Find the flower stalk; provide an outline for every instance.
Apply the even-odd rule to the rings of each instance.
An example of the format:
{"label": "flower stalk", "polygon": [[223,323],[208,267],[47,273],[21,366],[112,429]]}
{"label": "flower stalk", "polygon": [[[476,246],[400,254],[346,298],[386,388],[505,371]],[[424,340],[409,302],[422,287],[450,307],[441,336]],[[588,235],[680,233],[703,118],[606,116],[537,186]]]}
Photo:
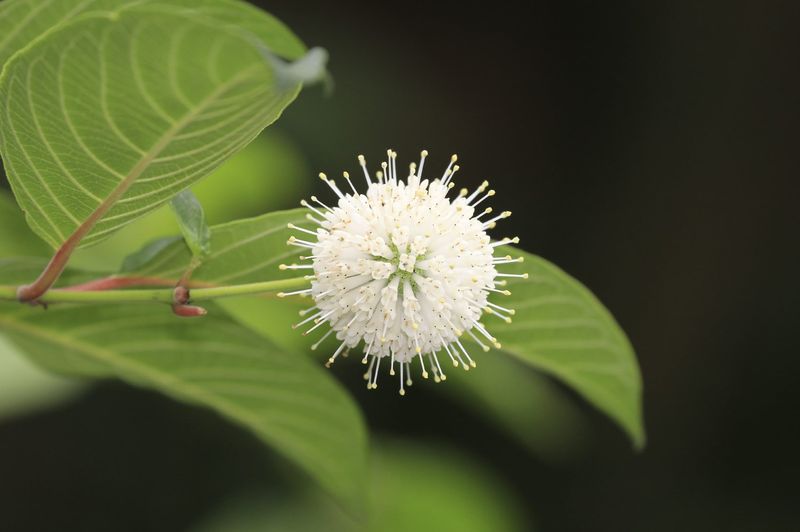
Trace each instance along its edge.
{"label": "flower stalk", "polygon": [[[174,303],[174,288],[116,289],[90,289],[78,290],[69,287],[63,288],[51,289],[36,302],[46,305],[57,303],[104,304],[113,304],[147,302],[154,302],[170,304]],[[207,301],[227,297],[250,295],[260,295],[272,293],[279,293],[308,285],[308,280],[304,277],[224,286],[201,287],[191,289],[190,298],[192,302]],[[0,285],[0,300],[17,301],[17,286]]]}

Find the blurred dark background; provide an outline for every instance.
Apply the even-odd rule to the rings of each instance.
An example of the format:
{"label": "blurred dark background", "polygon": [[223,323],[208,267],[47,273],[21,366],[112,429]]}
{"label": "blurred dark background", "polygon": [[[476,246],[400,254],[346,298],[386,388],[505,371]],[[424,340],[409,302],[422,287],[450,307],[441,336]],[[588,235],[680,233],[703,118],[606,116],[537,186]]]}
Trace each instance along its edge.
{"label": "blurred dark background", "polygon": [[[451,152],[460,154],[461,183],[473,186],[488,177],[498,192],[494,206],[515,212],[505,229],[521,236],[524,249],[548,258],[589,286],[616,316],[636,347],[643,374],[648,447],[638,455],[611,423],[588,407],[590,448],[573,461],[554,463],[538,458],[467,409],[418,386],[402,403],[388,394],[367,393],[352,370],[341,374],[365,410],[371,430],[448,442],[486,463],[515,492],[529,519],[543,531],[795,530],[799,529],[797,409],[800,405],[798,386],[797,258],[798,62],[796,3],[789,2],[527,2],[525,6],[502,2],[360,3],[289,0],[259,3],[284,21],[308,44],[328,48],[336,88],[329,98],[318,87],[306,90],[275,126],[299,146],[313,170],[354,169],[354,155],[363,152],[375,160],[391,145],[405,162],[424,147],[443,162]],[[26,530],[20,523],[40,525],[42,530],[71,530],[70,523],[85,523],[85,530],[126,530],[183,530],[228,494],[250,485],[279,492],[282,485],[270,481],[279,465],[261,452],[256,440],[213,415],[117,384],[104,384],[73,405],[0,425],[0,530]],[[96,504],[87,522],[85,500]]]}

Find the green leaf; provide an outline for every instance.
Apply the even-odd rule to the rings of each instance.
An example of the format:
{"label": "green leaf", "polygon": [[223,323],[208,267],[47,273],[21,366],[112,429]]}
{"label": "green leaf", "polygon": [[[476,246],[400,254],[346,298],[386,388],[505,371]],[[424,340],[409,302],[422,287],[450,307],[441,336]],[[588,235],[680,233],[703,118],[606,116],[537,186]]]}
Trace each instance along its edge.
{"label": "green leaf", "polygon": [[[363,499],[367,448],[366,433],[359,411],[347,393],[325,371],[305,357],[287,354],[230,319],[221,310],[211,307],[210,315],[201,319],[184,320],[174,317],[166,306],[155,308],[151,304],[103,306],[52,305],[46,312],[14,303],[0,304],[0,330],[40,366],[61,374],[79,377],[105,378],[114,377],[135,385],[157,390],[179,400],[211,408],[248,429],[304,469],[327,490],[356,510]],[[0,282],[13,282],[21,276],[21,267],[10,262],[0,262]]]}
{"label": "green leaf", "polygon": [[147,264],[156,257],[164,250],[174,244],[183,242],[182,237],[173,236],[169,236],[156,239],[148,243],[140,249],[124,258],[120,272],[134,272]]}
{"label": "green leaf", "polygon": [[[313,226],[305,217],[307,212],[304,208],[285,211],[278,211],[253,218],[216,225],[211,228],[211,252],[191,276],[194,281],[212,284],[236,284],[294,277],[296,273],[278,270],[281,263],[294,260],[299,253],[298,248],[286,245],[290,233],[286,225],[290,223],[308,227]],[[178,279],[191,260],[191,253],[182,242],[176,242],[163,249],[150,260],[135,270],[129,270],[125,273],[146,277],[159,277],[167,279]]]}
{"label": "green leaf", "polygon": [[523,255],[525,262],[504,265],[500,269],[506,273],[528,273],[528,279],[509,278],[507,287],[512,295],[492,298],[497,303],[516,310],[511,324],[488,315],[483,321],[502,344],[502,350],[537,368],[558,378],[580,393],[591,403],[618,423],[629,435],[637,448],[644,447],[645,437],[642,415],[642,383],[636,356],[625,334],[611,315],[587,288],[554,265],[544,259],[511,247],[502,247],[498,254]]}
{"label": "green leaf", "polygon": [[274,121],[299,92],[300,86],[278,80],[264,49],[299,57],[296,38],[270,17],[241,2],[171,1],[132,3],[113,11],[87,13],[61,24],[13,55],[0,75],[0,146],[10,183],[32,229],[55,248],[76,232],[89,230],[81,245],[99,242],[124,225],[149,212],[211,172]]}
{"label": "green leaf", "polygon": [[207,224],[202,206],[191,190],[183,190],[171,200],[170,204],[176,218],[185,242],[191,251],[193,256],[201,259],[210,253],[210,230]]}

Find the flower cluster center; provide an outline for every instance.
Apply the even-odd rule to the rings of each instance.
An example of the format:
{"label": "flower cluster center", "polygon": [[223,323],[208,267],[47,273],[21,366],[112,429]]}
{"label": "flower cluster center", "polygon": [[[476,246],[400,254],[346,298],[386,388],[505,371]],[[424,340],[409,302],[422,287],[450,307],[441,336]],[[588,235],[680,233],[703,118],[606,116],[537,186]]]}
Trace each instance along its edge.
{"label": "flower cluster center", "polygon": [[[392,256],[387,262],[393,266],[394,270],[390,275],[388,279],[390,281],[396,277],[402,281],[407,280],[411,282],[412,286],[416,289],[416,284],[413,280],[413,274],[417,273],[424,276],[425,272],[416,265],[426,258],[425,252],[417,254],[412,252],[407,247],[405,252],[400,251],[396,245],[390,243],[389,247],[392,251]],[[374,260],[387,260],[382,257],[373,255]]]}

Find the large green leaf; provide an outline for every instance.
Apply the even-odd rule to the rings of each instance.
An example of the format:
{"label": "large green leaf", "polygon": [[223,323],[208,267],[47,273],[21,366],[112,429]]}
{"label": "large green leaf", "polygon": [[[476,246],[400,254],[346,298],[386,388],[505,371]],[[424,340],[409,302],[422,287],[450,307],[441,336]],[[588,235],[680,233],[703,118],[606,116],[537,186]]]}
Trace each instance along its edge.
{"label": "large green leaf", "polygon": [[[645,442],[641,414],[641,380],[635,355],[625,335],[609,313],[585,287],[545,260],[506,246],[499,253],[524,254],[525,262],[501,266],[504,272],[529,273],[529,279],[510,278],[508,287],[513,295],[493,297],[496,303],[516,309],[516,314],[510,325],[488,314],[484,320],[502,344],[502,351],[562,380],[622,426],[639,447]],[[229,284],[260,281],[287,277],[293,273],[277,270],[280,263],[294,261],[299,253],[298,248],[286,246],[285,242],[290,232],[284,229],[288,222],[303,226],[306,210],[298,209],[272,213],[256,218],[212,227],[212,253],[193,276],[194,281]],[[290,323],[297,320],[297,310],[307,306],[307,301],[244,302],[243,312],[235,308],[239,301],[225,307],[250,326],[271,337],[270,329],[276,329],[275,342],[294,347],[311,343],[297,334],[298,343],[283,341]],[[181,242],[174,242],[133,273],[138,275],[177,278],[192,258],[188,250]],[[514,403],[494,399],[485,405],[491,411],[503,410],[504,422],[523,419],[519,412],[509,410]],[[538,397],[535,389],[523,393],[520,404],[530,404]],[[486,394],[486,382],[481,382],[473,392],[480,395]],[[513,371],[499,365],[495,370],[501,374]],[[533,444],[530,434],[522,434],[522,438]],[[536,417],[533,413],[528,422],[534,422]],[[485,356],[496,357],[496,351]],[[563,426],[568,433],[572,428]],[[518,382],[528,382],[517,377]]]}
{"label": "large green leaf", "polygon": [[61,24],[13,55],[5,65],[0,80],[0,139],[3,158],[10,183],[32,229],[55,248],[79,229],[91,228],[82,245],[98,242],[122,226],[151,211],[209,173],[253,139],[264,127],[273,122],[297,94],[300,86],[276,77],[269,51],[296,57],[303,50],[291,33],[273,19],[242,2],[165,0],[140,3],[126,3],[115,11],[91,11]]}
{"label": "large green leaf", "polygon": [[637,448],[641,448],[646,441],[642,417],[642,383],[636,356],[625,334],[608,311],[587,288],[553,264],[537,256],[505,246],[498,252],[524,256],[524,262],[508,264],[499,268],[505,273],[528,273],[528,279],[510,278],[507,287],[512,294],[506,297],[493,298],[497,303],[515,309],[516,313],[511,324],[487,315],[484,321],[502,344],[502,350],[539,369],[555,376],[576,390],[595,406],[608,415],[627,431]]}
{"label": "large green leaf", "polygon": [[[326,489],[354,508],[359,507],[365,480],[367,445],[366,434],[359,411],[347,393],[325,371],[305,357],[285,353],[266,340],[234,322],[217,308],[200,320],[182,320],[172,315],[168,308],[149,305],[83,306],[55,305],[44,311],[13,303],[2,303],[0,307],[0,330],[39,366],[64,375],[98,378],[115,377],[136,385],[154,389],[180,400],[209,407],[251,430],[266,442],[302,467]],[[0,261],[0,282],[15,283],[31,274],[37,266]]]}

